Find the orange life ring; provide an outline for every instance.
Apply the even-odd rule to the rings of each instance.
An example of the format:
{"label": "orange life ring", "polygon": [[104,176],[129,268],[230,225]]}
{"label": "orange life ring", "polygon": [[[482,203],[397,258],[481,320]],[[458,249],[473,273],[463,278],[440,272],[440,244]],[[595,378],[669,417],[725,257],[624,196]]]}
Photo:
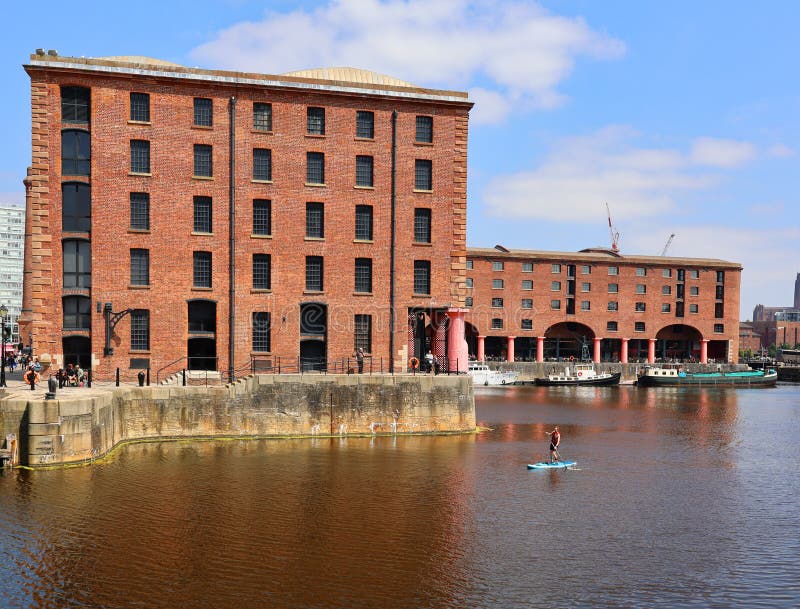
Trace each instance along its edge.
{"label": "orange life ring", "polygon": [[580,370],[577,374],[578,377],[581,377],[583,374],[582,370],[581,372]]}
{"label": "orange life ring", "polygon": [[408,362],[410,368],[415,370],[418,368],[419,364],[419,360],[415,357],[411,357]]}

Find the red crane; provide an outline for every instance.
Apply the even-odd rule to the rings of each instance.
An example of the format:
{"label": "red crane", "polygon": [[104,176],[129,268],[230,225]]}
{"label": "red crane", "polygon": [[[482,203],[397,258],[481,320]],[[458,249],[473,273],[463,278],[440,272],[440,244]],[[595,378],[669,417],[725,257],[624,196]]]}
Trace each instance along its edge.
{"label": "red crane", "polygon": [[614,253],[619,252],[619,245],[618,247],[619,239],[619,232],[615,231],[613,226],[611,217],[610,210],[608,203],[606,203],[608,220],[611,242],[611,248]]}

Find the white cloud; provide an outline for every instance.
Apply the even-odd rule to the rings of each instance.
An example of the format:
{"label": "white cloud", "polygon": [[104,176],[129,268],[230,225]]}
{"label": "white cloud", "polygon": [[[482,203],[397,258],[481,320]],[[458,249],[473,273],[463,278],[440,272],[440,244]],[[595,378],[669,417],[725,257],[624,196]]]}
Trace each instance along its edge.
{"label": "white cloud", "polygon": [[668,149],[638,148],[634,145],[639,134],[627,126],[610,126],[587,136],[568,138],[557,144],[547,159],[537,168],[511,175],[499,176],[490,181],[483,196],[491,214],[500,216],[574,222],[595,222],[606,201],[610,204],[616,216],[633,218],[665,214],[675,207],[673,197],[677,193],[708,188],[719,180],[716,176],[698,172],[687,157],[678,150]]}
{"label": "white cloud", "polygon": [[776,158],[787,158],[795,156],[796,153],[795,150],[783,144],[777,144],[770,147],[768,151],[769,156]]}
{"label": "white cloud", "polygon": [[752,144],[735,140],[701,137],[693,141],[691,152],[691,160],[697,164],[727,168],[741,165],[755,158],[756,150]]}
{"label": "white cloud", "polygon": [[192,51],[193,59],[216,67],[271,73],[278,73],[314,67],[355,66],[387,74],[422,85],[443,88],[473,89],[482,101],[492,104],[486,111],[478,110],[478,121],[499,120],[507,115],[510,103],[523,108],[549,108],[564,102],[558,86],[573,70],[577,58],[613,59],[624,53],[624,43],[591,29],[583,19],[563,17],[551,14],[535,3],[506,1],[487,3],[470,0],[334,0],[318,8],[284,13],[268,12],[262,21],[239,23],[222,31],[212,40]]}

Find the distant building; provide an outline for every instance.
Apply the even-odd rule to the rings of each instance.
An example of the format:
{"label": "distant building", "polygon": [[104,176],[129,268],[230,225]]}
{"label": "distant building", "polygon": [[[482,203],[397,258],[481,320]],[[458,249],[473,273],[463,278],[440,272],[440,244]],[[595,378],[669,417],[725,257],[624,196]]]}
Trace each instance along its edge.
{"label": "distant building", "polygon": [[5,305],[8,310],[7,326],[12,328],[12,342],[16,342],[19,338],[18,327],[18,319],[21,311],[23,287],[23,247],[25,227],[25,208],[21,206],[5,205],[0,205],[0,305]]}

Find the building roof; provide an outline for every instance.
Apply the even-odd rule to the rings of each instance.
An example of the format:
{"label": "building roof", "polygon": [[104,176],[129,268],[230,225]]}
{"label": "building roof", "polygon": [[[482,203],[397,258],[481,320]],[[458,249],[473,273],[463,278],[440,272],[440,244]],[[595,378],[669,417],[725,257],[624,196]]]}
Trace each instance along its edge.
{"label": "building roof", "polygon": [[174,63],[144,56],[114,56],[94,58],[60,56],[54,51],[39,50],[30,56],[30,62],[24,66],[27,71],[42,69],[86,72],[174,79],[240,86],[245,85],[319,91],[356,95],[371,95],[427,101],[471,107],[467,92],[423,88],[393,77],[371,71],[347,67],[318,68],[274,75],[187,67]]}
{"label": "building roof", "polygon": [[534,250],[527,250],[504,248],[481,248],[467,247],[467,258],[483,257],[496,259],[505,258],[556,261],[577,261],[628,264],[639,264],[661,266],[713,267],[722,267],[742,270],[741,264],[717,259],[691,258],[660,256],[634,255],[624,255],[609,249],[597,248],[590,248],[577,252],[569,252]]}

